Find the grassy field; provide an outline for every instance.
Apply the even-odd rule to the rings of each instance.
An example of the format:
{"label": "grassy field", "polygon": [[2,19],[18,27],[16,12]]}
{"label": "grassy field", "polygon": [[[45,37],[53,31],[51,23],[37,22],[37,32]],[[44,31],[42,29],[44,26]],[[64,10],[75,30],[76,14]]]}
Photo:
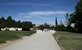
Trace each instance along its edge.
{"label": "grassy field", "polygon": [[56,39],[62,50],[82,50],[82,34],[73,33],[67,32],[63,32],[57,31],[56,34],[53,35]]}
{"label": "grassy field", "polygon": [[0,43],[6,43],[6,41],[10,41],[22,38],[24,36],[29,36],[33,34],[34,33],[36,32],[34,31],[0,31]]}

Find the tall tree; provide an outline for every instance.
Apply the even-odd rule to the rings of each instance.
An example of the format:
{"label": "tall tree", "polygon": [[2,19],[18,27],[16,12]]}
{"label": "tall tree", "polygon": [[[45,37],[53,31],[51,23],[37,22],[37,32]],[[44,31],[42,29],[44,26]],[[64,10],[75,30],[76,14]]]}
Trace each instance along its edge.
{"label": "tall tree", "polygon": [[0,19],[0,28],[4,28],[5,26],[5,19],[6,18],[2,17]]}
{"label": "tall tree", "polygon": [[12,21],[12,17],[10,15],[7,19],[8,22],[11,22]]}
{"label": "tall tree", "polygon": [[76,19],[75,24],[76,22],[75,28],[79,31],[77,32],[82,32],[82,0],[79,1],[81,2],[78,2],[76,6],[76,9],[75,14],[76,12],[75,17],[75,21]]}
{"label": "tall tree", "polygon": [[11,16],[9,16],[6,21],[6,25],[7,27],[11,27],[11,26],[13,22],[11,21],[13,21]]}
{"label": "tall tree", "polygon": [[70,14],[70,18],[68,20],[69,24],[75,23],[76,19],[75,21],[75,12]]}
{"label": "tall tree", "polygon": [[5,18],[3,17],[1,17],[0,21],[1,23],[5,22]]}
{"label": "tall tree", "polygon": [[80,0],[77,4],[75,8],[76,11],[74,13],[70,14],[70,16],[69,20],[70,24],[74,23],[75,24],[74,29],[75,31],[82,32],[82,0]]}
{"label": "tall tree", "polygon": [[55,20],[55,25],[57,26],[58,25],[57,16]]}

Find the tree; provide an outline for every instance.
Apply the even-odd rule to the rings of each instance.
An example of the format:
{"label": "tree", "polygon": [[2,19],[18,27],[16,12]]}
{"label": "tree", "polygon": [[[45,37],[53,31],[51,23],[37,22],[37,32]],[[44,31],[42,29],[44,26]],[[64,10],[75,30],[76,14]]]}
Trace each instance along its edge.
{"label": "tree", "polygon": [[70,26],[73,22],[74,24],[74,31],[76,31],[80,33],[82,32],[82,0],[80,0],[77,4],[75,8],[76,11],[74,13],[70,14],[69,22]]}
{"label": "tree", "polygon": [[8,28],[12,27],[16,27],[21,28],[25,31],[29,31],[31,27],[32,29],[33,25],[32,22],[26,22],[28,21],[22,22],[20,20],[18,21],[13,20],[11,16],[10,16],[6,19],[6,21],[4,17],[0,18],[0,28],[10,27]]}
{"label": "tree", "polygon": [[55,30],[60,31],[66,31],[67,30],[65,26],[62,24],[55,26]]}
{"label": "tree", "polygon": [[5,18],[3,17],[1,17],[0,22],[1,23],[5,22]]}
{"label": "tree", "polygon": [[44,23],[44,28],[49,29],[51,27],[46,23]]}
{"label": "tree", "polygon": [[11,27],[13,22],[12,23],[12,18],[13,17],[9,16],[6,21],[6,27]]}
{"label": "tree", "polygon": [[57,18],[56,16],[55,23],[56,27],[58,25]]}
{"label": "tree", "polygon": [[6,18],[2,17],[0,19],[0,28],[4,28],[5,26],[5,19]]}
{"label": "tree", "polygon": [[81,1],[77,3],[76,7],[75,16],[75,20],[74,18],[75,22],[75,28],[76,28],[78,32],[82,32],[82,0],[79,0]]}
{"label": "tree", "polygon": [[21,28],[22,24],[21,26],[21,21],[19,19],[18,24],[19,26],[17,27]]}
{"label": "tree", "polygon": [[24,21],[26,22],[22,22],[22,27],[23,31],[28,31],[31,30],[29,29],[33,27],[33,26],[31,22],[28,22]]}
{"label": "tree", "polygon": [[44,29],[44,25],[40,25],[39,28],[39,29],[43,30]]}
{"label": "tree", "polygon": [[0,28],[5,28],[5,23],[1,23],[0,26]]}
{"label": "tree", "polygon": [[75,12],[70,14],[70,18],[68,19],[69,23],[70,24],[75,23],[76,19],[75,21]]}

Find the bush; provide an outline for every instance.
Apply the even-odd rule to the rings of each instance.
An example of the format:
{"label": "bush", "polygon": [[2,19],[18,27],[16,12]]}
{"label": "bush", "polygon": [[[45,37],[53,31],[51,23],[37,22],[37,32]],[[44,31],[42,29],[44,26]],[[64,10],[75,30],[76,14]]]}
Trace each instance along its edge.
{"label": "bush", "polygon": [[57,25],[55,28],[55,30],[60,31],[67,31],[67,28],[63,25]]}
{"label": "bush", "polygon": [[30,31],[30,28],[22,28],[23,31]]}

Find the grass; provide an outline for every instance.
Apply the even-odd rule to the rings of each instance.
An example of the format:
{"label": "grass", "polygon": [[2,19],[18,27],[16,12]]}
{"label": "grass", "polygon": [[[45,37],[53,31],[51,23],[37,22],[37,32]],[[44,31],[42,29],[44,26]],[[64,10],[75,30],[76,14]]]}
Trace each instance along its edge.
{"label": "grass", "polygon": [[36,32],[34,31],[0,31],[0,45],[2,43],[6,43],[8,41],[16,40],[22,38],[24,36],[29,36],[33,34],[34,33]]}
{"label": "grass", "polygon": [[57,41],[60,46],[62,50],[82,50],[82,34],[74,33],[69,32],[65,32],[57,31],[56,34],[53,35]]}

